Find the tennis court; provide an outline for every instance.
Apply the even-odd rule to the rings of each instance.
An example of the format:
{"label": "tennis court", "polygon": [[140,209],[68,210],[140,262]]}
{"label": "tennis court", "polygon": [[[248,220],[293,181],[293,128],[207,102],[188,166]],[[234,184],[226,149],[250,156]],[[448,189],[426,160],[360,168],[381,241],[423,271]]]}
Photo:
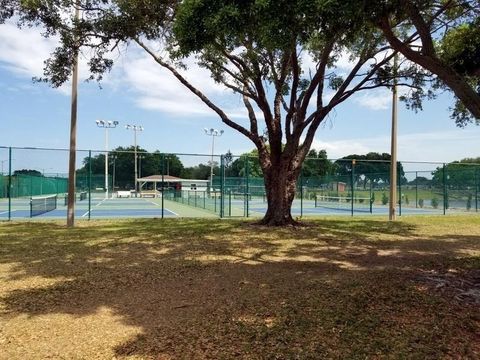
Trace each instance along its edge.
{"label": "tennis court", "polygon": [[[75,216],[78,218],[120,218],[125,217],[129,218],[138,217],[162,217],[162,208],[161,199],[135,198],[111,198],[107,199],[99,197],[92,197],[89,211],[89,200],[86,198],[76,202],[75,209]],[[30,198],[24,198],[12,199],[11,206],[11,219],[31,218],[33,214],[35,219],[48,218],[66,218],[67,214],[67,207],[63,196],[57,196],[55,207],[52,200],[47,200],[50,204],[44,202],[43,208],[32,210]],[[1,200],[0,205],[0,219],[8,218],[8,201]],[[164,207],[163,212],[163,217],[174,217],[179,215],[177,213]],[[52,197],[34,197],[32,201],[48,198]]]}
{"label": "tennis court", "polygon": [[[321,203],[314,200],[302,200],[298,199],[293,202],[291,212],[293,216],[311,216],[334,215],[352,215],[352,208],[350,203],[341,203],[331,202]],[[370,209],[370,204],[362,203],[358,204],[354,202],[353,210],[353,214],[358,215],[383,215],[388,216],[389,210],[387,205],[373,204]],[[406,207],[397,207],[397,214],[402,215],[426,215],[441,214],[443,213],[441,209]],[[267,204],[260,199],[250,201],[249,213],[252,215],[258,214],[259,215],[265,214],[267,210]]]}
{"label": "tennis court", "polygon": [[[222,199],[218,196],[214,199],[196,193],[195,196],[171,198],[167,197],[162,202],[162,198],[144,198],[140,197],[122,198],[115,197],[106,199],[103,193],[92,193],[92,198],[89,202],[88,196],[77,193],[76,198],[75,215],[76,219],[139,218],[183,217],[219,217]],[[292,215],[296,217],[307,216],[342,215],[346,216],[357,215],[388,215],[388,206],[372,202],[366,198],[355,198],[353,203],[346,197],[320,197],[313,199],[295,199],[292,205]],[[16,198],[11,199],[11,207],[10,218],[15,220],[24,219],[65,219],[67,215],[67,210],[65,194],[45,196]],[[228,194],[223,198],[223,217],[261,217],[267,212],[267,204],[264,197],[246,197],[242,199]],[[443,214],[443,209],[425,208],[418,208],[406,206],[398,207],[397,208],[397,215],[422,215]],[[1,199],[0,204],[0,220],[7,220],[9,216],[7,199]]]}

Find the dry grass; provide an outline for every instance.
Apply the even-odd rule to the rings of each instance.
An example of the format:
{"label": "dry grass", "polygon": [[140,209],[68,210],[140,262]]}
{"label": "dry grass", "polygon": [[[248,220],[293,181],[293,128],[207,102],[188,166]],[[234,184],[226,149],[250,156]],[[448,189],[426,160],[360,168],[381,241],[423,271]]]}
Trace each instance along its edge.
{"label": "dry grass", "polygon": [[[103,221],[81,222],[75,230],[67,230],[61,223],[0,223],[0,358],[12,359],[76,358],[81,359],[103,358],[160,359],[183,358],[270,358],[274,359],[345,358],[478,358],[480,354],[480,316],[474,296],[461,296],[462,291],[475,294],[480,278],[475,277],[480,270],[480,217],[459,216],[405,218],[395,224],[373,218],[363,219],[331,218],[313,221],[305,228],[275,229],[257,227],[247,222],[211,220],[179,220]],[[429,279],[455,279],[439,284]]]}

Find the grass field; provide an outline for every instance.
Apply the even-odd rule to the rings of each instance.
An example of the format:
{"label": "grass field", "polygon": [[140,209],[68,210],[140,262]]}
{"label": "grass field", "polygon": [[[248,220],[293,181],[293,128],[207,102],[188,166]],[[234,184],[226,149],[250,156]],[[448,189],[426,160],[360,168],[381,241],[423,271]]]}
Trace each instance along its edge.
{"label": "grass field", "polygon": [[76,358],[183,359],[222,358],[319,359],[411,358],[415,359],[464,358],[477,359],[480,354],[480,218],[475,216],[423,217],[406,217],[393,224],[374,217],[354,219],[339,217],[312,220],[301,228],[273,229],[253,226],[251,222],[213,219],[191,220],[182,219],[79,222],[77,228],[68,231],[61,222],[13,222],[0,224],[0,359]]}

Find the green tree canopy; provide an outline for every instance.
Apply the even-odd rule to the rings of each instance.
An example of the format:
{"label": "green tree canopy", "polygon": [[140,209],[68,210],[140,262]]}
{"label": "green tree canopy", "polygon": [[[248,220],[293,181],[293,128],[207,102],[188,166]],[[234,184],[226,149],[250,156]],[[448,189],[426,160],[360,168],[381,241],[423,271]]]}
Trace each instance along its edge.
{"label": "green tree canopy", "polygon": [[[363,155],[352,154],[339,159],[334,163],[338,174],[341,175],[346,176],[351,174],[352,164],[352,160],[355,159],[354,171],[355,177],[355,181],[359,181],[363,177],[365,185],[367,181],[374,183],[381,181],[388,184],[390,180],[390,166],[391,156],[387,153],[370,152],[369,154]],[[398,175],[402,183],[406,182],[404,169],[402,164],[399,161],[398,166]]]}
{"label": "green tree canopy", "polygon": [[463,189],[470,187],[480,186],[480,157],[478,158],[467,158],[446,164],[445,167],[439,166],[436,170],[432,172],[433,177],[432,179],[432,183],[438,186],[443,186],[445,180],[449,187],[454,188]]}

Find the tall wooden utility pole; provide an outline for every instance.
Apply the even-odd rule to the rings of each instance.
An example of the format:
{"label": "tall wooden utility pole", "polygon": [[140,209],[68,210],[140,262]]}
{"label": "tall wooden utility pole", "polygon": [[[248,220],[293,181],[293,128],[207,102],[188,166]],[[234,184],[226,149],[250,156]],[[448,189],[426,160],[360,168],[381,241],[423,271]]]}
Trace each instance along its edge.
{"label": "tall wooden utility pole", "polygon": [[397,89],[397,80],[396,76],[397,74],[398,58],[396,54],[394,57],[394,64],[393,73],[394,75],[392,93],[392,116],[391,139],[391,154],[390,177],[390,191],[389,214],[389,221],[396,221],[397,187],[397,102],[398,98]]}
{"label": "tall wooden utility pole", "polygon": [[[72,78],[71,114],[70,140],[69,155],[68,193],[67,204],[67,227],[74,227],[75,196],[75,188],[76,178],[75,174],[76,162],[76,144],[77,122],[77,98],[78,76],[78,47],[76,51],[73,65]],[[77,0],[76,4],[75,15],[75,21],[79,21],[79,4]]]}

